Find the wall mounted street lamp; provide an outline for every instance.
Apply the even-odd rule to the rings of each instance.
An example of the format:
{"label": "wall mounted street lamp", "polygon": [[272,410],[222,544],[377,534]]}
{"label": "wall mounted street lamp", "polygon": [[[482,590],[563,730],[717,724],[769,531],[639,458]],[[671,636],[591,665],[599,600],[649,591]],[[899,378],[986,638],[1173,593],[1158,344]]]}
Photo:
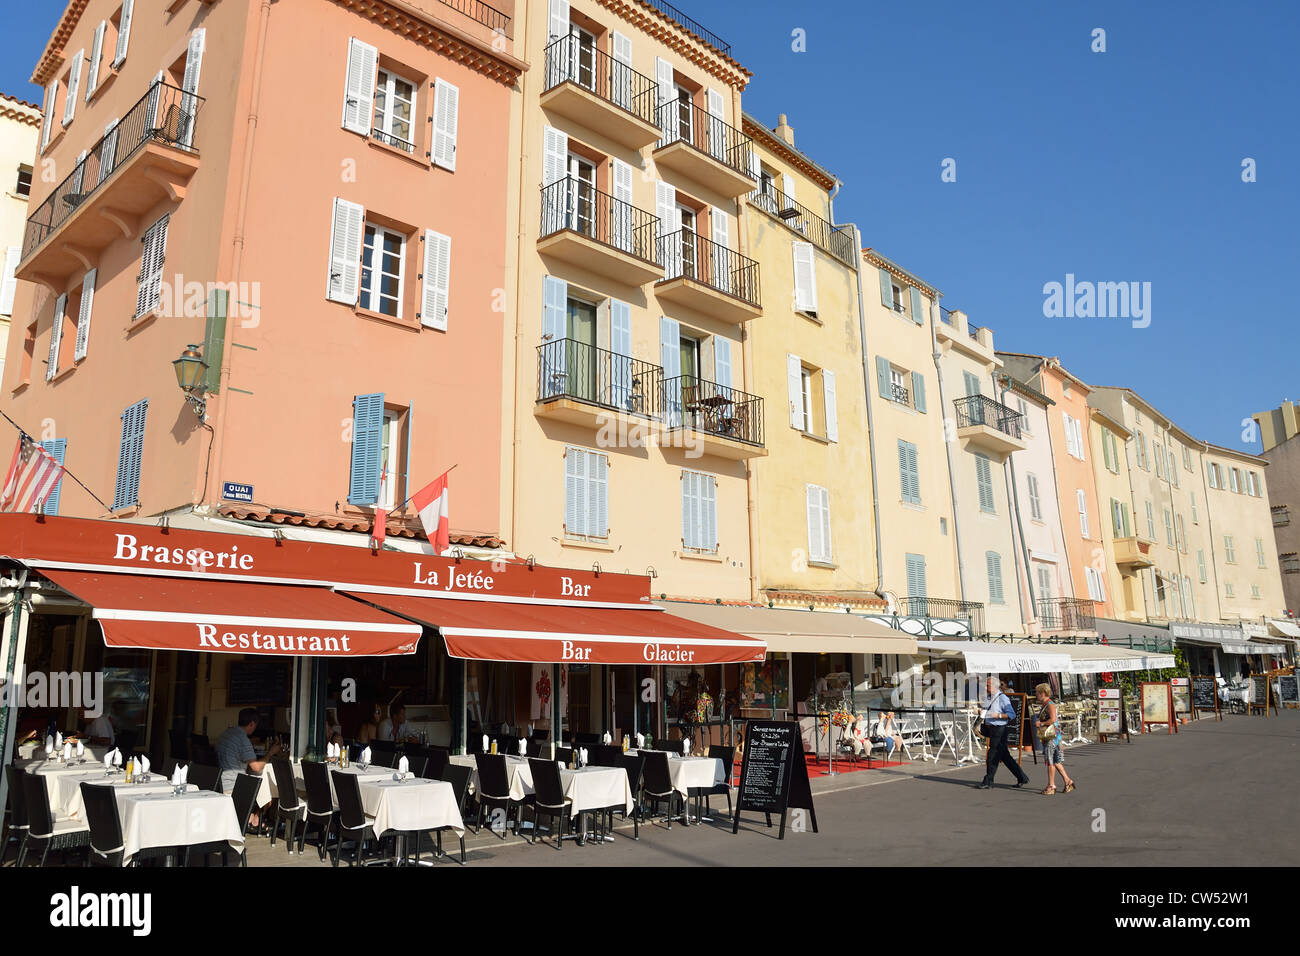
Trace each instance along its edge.
{"label": "wall mounted street lamp", "polygon": [[206,401],[201,397],[206,389],[204,378],[209,366],[203,359],[198,345],[190,344],[177,360],[172,363],[175,371],[178,384],[185,394],[187,401],[201,421],[205,419],[206,411]]}

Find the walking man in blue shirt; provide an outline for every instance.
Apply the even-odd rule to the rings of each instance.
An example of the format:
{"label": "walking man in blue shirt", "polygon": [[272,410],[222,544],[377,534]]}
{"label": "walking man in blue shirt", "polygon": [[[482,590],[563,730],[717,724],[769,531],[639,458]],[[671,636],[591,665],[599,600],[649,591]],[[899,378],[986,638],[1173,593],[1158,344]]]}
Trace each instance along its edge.
{"label": "walking man in blue shirt", "polygon": [[987,697],[983,707],[984,725],[989,728],[986,773],[981,783],[976,785],[977,789],[991,789],[999,762],[1005,764],[1017,778],[1016,788],[1022,787],[1029,782],[1029,778],[1010,755],[1006,740],[1008,720],[1016,716],[1013,705],[1007,696],[1001,692],[999,679],[991,675],[987,681]]}

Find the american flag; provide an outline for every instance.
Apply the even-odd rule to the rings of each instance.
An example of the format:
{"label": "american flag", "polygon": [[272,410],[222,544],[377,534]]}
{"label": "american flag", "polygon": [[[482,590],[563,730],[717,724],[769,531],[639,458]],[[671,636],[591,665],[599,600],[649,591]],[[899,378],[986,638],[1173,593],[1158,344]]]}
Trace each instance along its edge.
{"label": "american flag", "polygon": [[19,437],[0,495],[0,512],[34,512],[38,506],[44,502],[62,477],[64,469],[44,448],[24,434]]}

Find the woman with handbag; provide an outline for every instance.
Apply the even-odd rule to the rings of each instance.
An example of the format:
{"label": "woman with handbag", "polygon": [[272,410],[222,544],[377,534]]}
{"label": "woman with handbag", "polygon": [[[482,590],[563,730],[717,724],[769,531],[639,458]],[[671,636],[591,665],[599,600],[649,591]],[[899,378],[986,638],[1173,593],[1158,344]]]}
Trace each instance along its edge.
{"label": "woman with handbag", "polygon": [[1034,689],[1040,709],[1035,722],[1036,735],[1042,746],[1049,777],[1048,784],[1041,792],[1044,796],[1056,793],[1055,774],[1059,770],[1065,785],[1065,793],[1075,790],[1075,783],[1068,775],[1064,767],[1057,705],[1051,699],[1049,684],[1041,683]]}

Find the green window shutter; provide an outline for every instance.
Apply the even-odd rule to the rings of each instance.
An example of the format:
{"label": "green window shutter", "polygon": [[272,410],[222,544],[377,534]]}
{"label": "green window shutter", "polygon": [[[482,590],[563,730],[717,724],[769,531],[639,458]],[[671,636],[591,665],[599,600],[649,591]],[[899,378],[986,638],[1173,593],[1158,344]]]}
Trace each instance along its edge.
{"label": "green window shutter", "polygon": [[968,371],[963,371],[963,379],[967,397],[977,396],[981,394],[980,383],[979,377]]}
{"label": "green window shutter", "polygon": [[916,445],[899,439],[898,444],[901,495],[903,500],[910,503],[920,504],[919,479]]}
{"label": "green window shutter", "polygon": [[204,373],[204,382],[207,393],[218,394],[220,389],[221,371],[229,310],[229,290],[213,289],[209,294],[205,335],[203,350],[203,360],[208,366]]}
{"label": "green window shutter", "polygon": [[919,325],[925,323],[925,317],[923,313],[923,304],[922,297],[919,291],[916,287],[910,287],[910,296],[913,321]]}
{"label": "green window shutter", "polygon": [[1002,579],[1001,560],[999,553],[989,550],[986,554],[986,563],[988,575],[990,604],[1000,605],[1005,603]]}
{"label": "green window shutter", "polygon": [[927,411],[925,393],[925,379],[921,372],[911,372],[912,379],[914,407],[918,411],[924,413]]}
{"label": "green window shutter", "polygon": [[892,280],[890,275],[885,269],[879,269],[879,276],[882,304],[891,310],[893,309],[892,288]]}
{"label": "green window shutter", "polygon": [[883,356],[877,356],[875,360],[878,386],[878,390],[881,397],[887,399],[892,399],[891,375],[890,377],[891,368],[889,360]]}
{"label": "green window shutter", "polygon": [[908,553],[905,557],[906,565],[906,579],[908,596],[922,599],[927,598],[925,556]]}
{"label": "green window shutter", "polygon": [[982,454],[975,454],[980,510],[985,513],[996,513],[991,473],[990,459]]}

